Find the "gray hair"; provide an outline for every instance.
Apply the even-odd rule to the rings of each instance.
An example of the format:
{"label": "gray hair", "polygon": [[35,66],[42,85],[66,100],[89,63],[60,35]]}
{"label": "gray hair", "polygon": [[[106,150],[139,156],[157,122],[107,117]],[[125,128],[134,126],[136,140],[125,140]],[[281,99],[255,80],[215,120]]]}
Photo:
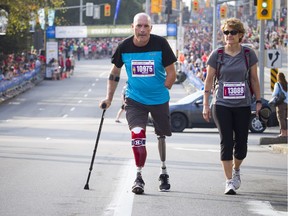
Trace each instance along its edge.
{"label": "gray hair", "polygon": [[134,16],[133,23],[134,24],[138,21],[139,17],[144,16],[146,16],[148,21],[149,25],[151,25],[151,17],[146,13],[143,12],[139,13]]}

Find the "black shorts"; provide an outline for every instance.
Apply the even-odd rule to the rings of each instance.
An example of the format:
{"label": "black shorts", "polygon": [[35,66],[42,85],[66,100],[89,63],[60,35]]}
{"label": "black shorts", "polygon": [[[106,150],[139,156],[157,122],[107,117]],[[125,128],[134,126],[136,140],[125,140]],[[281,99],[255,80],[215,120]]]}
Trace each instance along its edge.
{"label": "black shorts", "polygon": [[155,105],[145,105],[129,98],[125,98],[125,103],[126,119],[127,119],[130,130],[136,127],[140,127],[146,130],[146,126],[148,121],[148,117],[149,113],[150,113],[153,119],[153,122],[155,130],[155,134],[159,136],[170,136],[172,135],[171,130],[170,118],[169,107],[169,103],[167,102],[163,104]]}
{"label": "black shorts", "polygon": [[66,71],[70,71],[71,69],[71,67],[67,66],[66,69]]}

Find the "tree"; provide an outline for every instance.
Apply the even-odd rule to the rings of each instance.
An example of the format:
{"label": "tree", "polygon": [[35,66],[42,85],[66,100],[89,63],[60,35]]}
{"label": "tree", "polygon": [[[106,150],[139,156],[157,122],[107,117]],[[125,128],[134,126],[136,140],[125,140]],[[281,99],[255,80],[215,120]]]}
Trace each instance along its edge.
{"label": "tree", "polygon": [[[65,4],[64,0],[13,0],[1,0],[0,4],[0,8],[6,11],[5,15],[7,15],[8,23],[6,33],[6,35],[0,35],[0,54],[4,54],[15,53],[30,49],[30,45],[33,44],[30,32],[28,31],[30,27],[29,22],[32,21],[32,16],[37,22],[38,18],[37,11],[41,8],[55,8],[60,7]],[[38,30],[40,27],[38,24]],[[3,13],[0,14],[3,15]]]}
{"label": "tree", "polygon": [[29,21],[31,21],[33,14],[37,21],[38,14],[37,16],[37,11],[41,8],[51,8],[60,7],[65,4],[64,0],[46,0],[42,1],[36,0],[1,0],[1,3],[0,8],[3,8],[8,10],[8,25],[6,34],[9,35],[19,34],[20,32],[20,36],[25,34],[26,30],[29,29]]}
{"label": "tree", "polygon": [[[39,35],[38,39],[33,41],[31,33],[29,31],[29,23],[34,15],[36,20],[38,20],[38,11],[40,8],[44,8],[47,14],[48,9],[53,8],[57,9],[54,22],[56,26],[62,25],[79,25],[79,8],[71,9],[63,9],[59,10],[59,8],[63,8],[71,6],[79,6],[80,0],[8,0],[1,0],[0,4],[0,8],[5,9],[8,13],[8,25],[6,35],[0,35],[0,52],[8,53],[17,52],[21,52],[24,50],[28,50],[31,48],[31,44],[34,44],[36,49],[41,49],[40,45],[35,45],[35,41],[42,41],[41,36],[44,34],[40,27],[39,21],[36,26],[34,36]],[[120,8],[119,9],[116,24],[127,25],[131,24],[135,14],[144,11],[143,5],[145,4],[145,0],[121,0]],[[111,16],[107,17],[104,17],[103,6],[101,12],[101,19],[97,20],[90,17],[86,17],[83,11],[83,22],[87,25],[112,25],[117,1],[115,0],[97,0],[96,4],[103,5],[108,2],[111,6]],[[87,2],[96,2],[92,0],[83,0],[83,6],[85,6]]]}

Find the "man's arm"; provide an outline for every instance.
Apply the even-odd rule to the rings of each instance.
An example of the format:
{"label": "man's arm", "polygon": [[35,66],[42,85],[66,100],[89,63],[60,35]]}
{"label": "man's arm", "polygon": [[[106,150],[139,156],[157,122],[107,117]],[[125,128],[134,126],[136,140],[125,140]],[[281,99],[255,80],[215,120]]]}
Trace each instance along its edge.
{"label": "man's arm", "polygon": [[176,79],[176,70],[174,64],[174,63],[170,65],[165,68],[166,72],[167,76],[166,74],[165,86],[166,88],[171,89],[171,88],[174,83]]}
{"label": "man's arm", "polygon": [[99,107],[102,108],[103,108],[103,104],[107,105],[104,107],[105,109],[109,108],[112,102],[115,91],[118,85],[119,80],[120,78],[121,68],[117,68],[113,63],[113,67],[111,69],[107,82],[107,89],[106,98],[100,102]]}

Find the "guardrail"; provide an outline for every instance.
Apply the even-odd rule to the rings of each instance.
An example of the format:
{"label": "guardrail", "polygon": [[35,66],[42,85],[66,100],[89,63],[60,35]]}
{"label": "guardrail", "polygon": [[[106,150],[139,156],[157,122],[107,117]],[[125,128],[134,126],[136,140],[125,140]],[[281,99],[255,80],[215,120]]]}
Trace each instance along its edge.
{"label": "guardrail", "polygon": [[183,82],[183,85],[187,92],[190,94],[197,91],[202,90],[203,90],[204,86],[204,82],[194,74],[193,73],[192,71],[188,71],[190,72],[186,73],[186,78]]}

